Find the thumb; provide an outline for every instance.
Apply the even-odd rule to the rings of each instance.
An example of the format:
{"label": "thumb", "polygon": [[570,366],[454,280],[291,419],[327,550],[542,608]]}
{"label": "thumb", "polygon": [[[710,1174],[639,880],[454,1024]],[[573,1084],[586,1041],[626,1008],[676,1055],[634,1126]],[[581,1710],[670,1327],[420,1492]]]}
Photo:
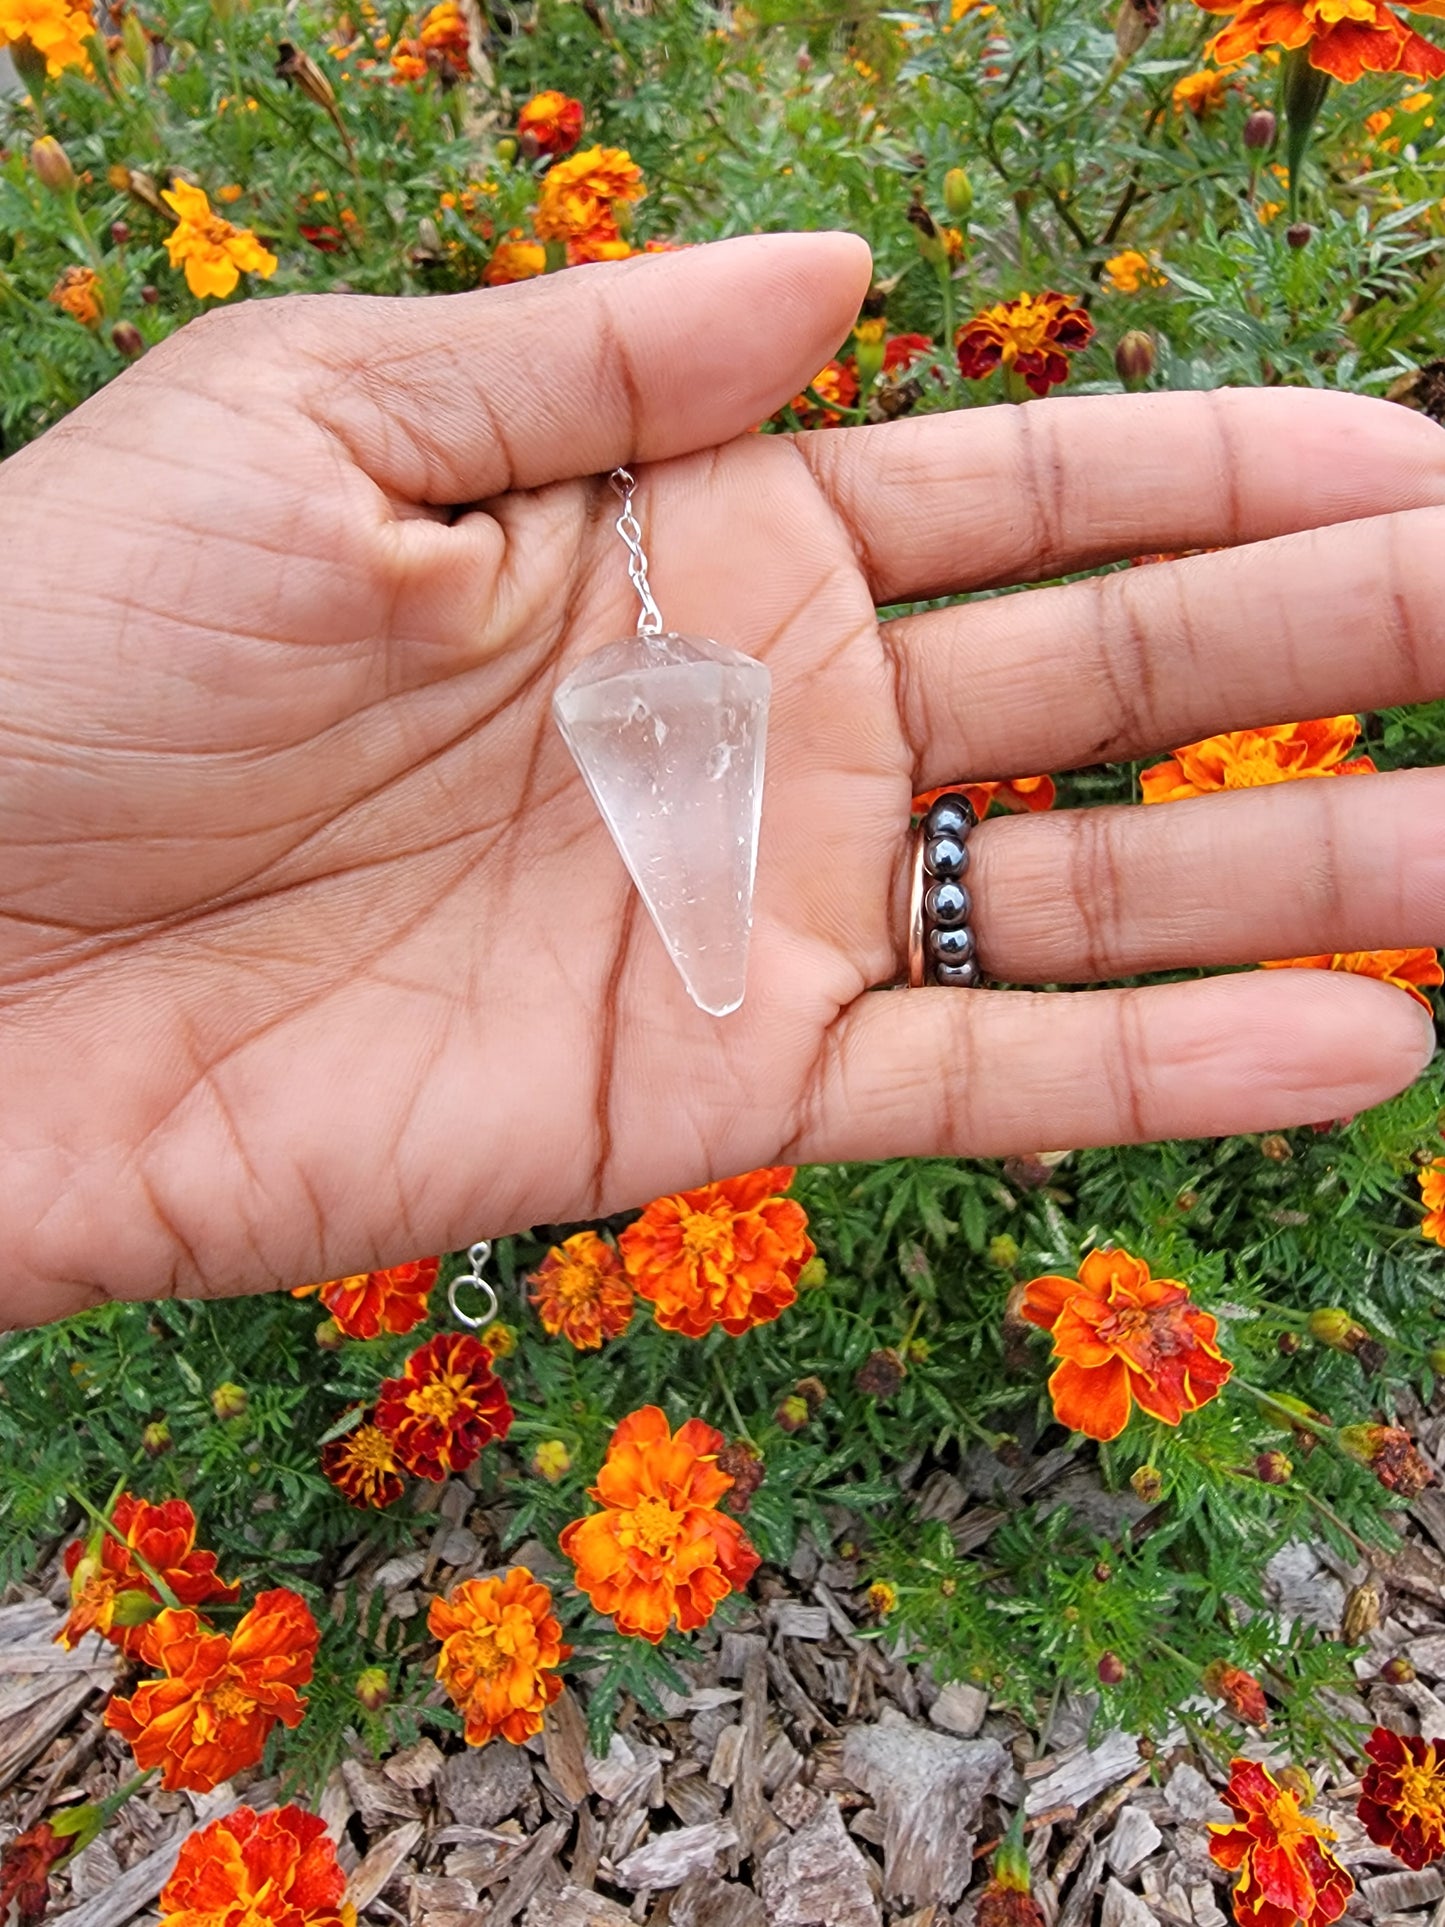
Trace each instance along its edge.
{"label": "thumb", "polygon": [[460,504],[717,445],[751,428],[812,378],[848,333],[868,284],[871,257],[861,238],[831,233],[746,237],[669,253],[573,269],[501,289],[427,298],[332,297],[296,305],[288,348],[302,377],[306,412],[341,438],[365,472],[396,498],[433,505]]}

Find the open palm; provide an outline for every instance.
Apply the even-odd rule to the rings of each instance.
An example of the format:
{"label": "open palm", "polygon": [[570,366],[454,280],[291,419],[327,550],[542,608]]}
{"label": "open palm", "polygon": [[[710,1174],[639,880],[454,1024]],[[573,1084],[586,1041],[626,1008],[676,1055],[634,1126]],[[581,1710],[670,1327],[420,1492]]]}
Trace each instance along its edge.
{"label": "open palm", "polygon": [[[985,1153],[1281,1125],[1350,1111],[1407,1083],[1430,1048],[1421,1011],[1375,982],[1276,972],[1093,994],[867,993],[900,972],[908,798],[921,786],[1138,755],[1215,730],[1441,694],[1445,437],[1407,412],[1340,397],[1273,393],[1056,401],[792,439],[743,432],[809,378],[845,333],[868,278],[864,249],[841,235],[749,240],[473,297],[262,302],[191,328],[0,470],[0,1233],[7,1256],[0,1319],[26,1324],[112,1296],[215,1293],[307,1282],[538,1223],[602,1212],[762,1163],[930,1152]],[[1411,827],[1442,808],[1439,772],[1309,783],[1148,811],[1100,810],[986,824],[973,845],[983,963],[1013,984],[1083,982],[1155,969],[1434,941],[1445,918],[1445,868]],[[690,1005],[550,720],[556,682],[635,619],[605,471],[636,464],[655,589],[670,628],[711,635],[770,663],[773,711],[747,1002],[722,1021]],[[1058,575],[1149,549],[1220,548],[1220,554],[879,623],[877,606]]]}

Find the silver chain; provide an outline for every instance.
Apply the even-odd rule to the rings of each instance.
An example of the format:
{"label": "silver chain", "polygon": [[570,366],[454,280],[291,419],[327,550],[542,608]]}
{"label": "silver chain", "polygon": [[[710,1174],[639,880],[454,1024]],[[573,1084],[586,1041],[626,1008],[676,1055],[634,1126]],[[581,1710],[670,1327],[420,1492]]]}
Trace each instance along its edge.
{"label": "silver chain", "polygon": [[623,466],[612,471],[609,479],[623,506],[615,527],[629,553],[628,573],[642,605],[637,624],[637,634],[655,637],[663,632],[663,619],[652,594],[648,580],[648,561],[642,546],[642,530],[632,511],[632,501],[637,484],[632,474]]}
{"label": "silver chain", "polygon": [[[474,1243],[469,1249],[468,1255],[471,1271],[454,1277],[448,1288],[448,1303],[453,1315],[461,1325],[473,1329],[486,1326],[496,1318],[499,1307],[495,1289],[482,1275],[483,1268],[490,1257],[492,1248],[490,1240]],[[457,1290],[463,1286],[470,1286],[482,1294],[480,1314],[474,1315],[463,1311],[457,1302]]]}

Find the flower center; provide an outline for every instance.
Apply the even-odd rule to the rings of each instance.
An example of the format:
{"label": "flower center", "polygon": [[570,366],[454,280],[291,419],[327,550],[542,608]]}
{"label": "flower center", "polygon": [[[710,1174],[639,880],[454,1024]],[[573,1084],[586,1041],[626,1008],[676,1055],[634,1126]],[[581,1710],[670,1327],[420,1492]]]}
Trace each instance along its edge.
{"label": "flower center", "polygon": [[234,1679],[224,1678],[209,1697],[209,1703],[215,1714],[223,1718],[244,1716],[253,1710],[255,1703],[250,1694]]}
{"label": "flower center", "polygon": [[1141,1307],[1126,1304],[1098,1325],[1098,1336],[1104,1343],[1122,1344],[1146,1334],[1149,1327],[1149,1314]]}
{"label": "flower center", "polygon": [[443,1424],[448,1423],[462,1404],[462,1399],[451,1381],[441,1380],[427,1385],[411,1395],[408,1402],[413,1412],[420,1416],[430,1417]]}
{"label": "flower center", "polygon": [[1431,1747],[1423,1763],[1408,1762],[1400,1768],[1398,1777],[1399,1791],[1396,1805],[1409,1817],[1419,1820],[1428,1827],[1439,1828],[1445,1819],[1445,1787]]}
{"label": "flower center", "polygon": [[676,1512],[663,1501],[647,1497],[631,1512],[629,1525],[623,1531],[623,1543],[632,1545],[650,1556],[658,1556],[670,1551],[683,1525],[683,1515]]}
{"label": "flower center", "polygon": [[728,1217],[709,1213],[685,1212],[681,1221],[683,1255],[694,1261],[701,1261],[721,1252],[731,1257],[731,1226]]}
{"label": "flower center", "polygon": [[598,1295],[599,1279],[596,1267],[583,1263],[571,1263],[562,1268],[554,1280],[556,1295],[565,1308],[574,1309],[592,1303]]}
{"label": "flower center", "polygon": [[371,1475],[383,1474],[395,1470],[395,1460],[391,1444],[380,1428],[373,1425],[363,1425],[353,1434],[349,1456],[357,1471]]}
{"label": "flower center", "polygon": [[1319,27],[1329,27],[1346,20],[1376,24],[1379,11],[1378,0],[1307,0],[1305,11],[1307,19]]}

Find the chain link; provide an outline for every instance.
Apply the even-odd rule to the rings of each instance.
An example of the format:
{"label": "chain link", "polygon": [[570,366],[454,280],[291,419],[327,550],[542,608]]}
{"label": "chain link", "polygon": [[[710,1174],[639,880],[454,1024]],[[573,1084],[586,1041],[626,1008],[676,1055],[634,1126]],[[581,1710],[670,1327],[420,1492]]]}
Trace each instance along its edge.
{"label": "chain link", "polygon": [[614,527],[629,552],[628,574],[641,603],[636,632],[647,637],[663,633],[663,619],[652,594],[648,580],[648,561],[642,545],[642,530],[631,508],[637,483],[627,468],[619,467],[610,474],[610,483],[622,503],[622,511]]}

